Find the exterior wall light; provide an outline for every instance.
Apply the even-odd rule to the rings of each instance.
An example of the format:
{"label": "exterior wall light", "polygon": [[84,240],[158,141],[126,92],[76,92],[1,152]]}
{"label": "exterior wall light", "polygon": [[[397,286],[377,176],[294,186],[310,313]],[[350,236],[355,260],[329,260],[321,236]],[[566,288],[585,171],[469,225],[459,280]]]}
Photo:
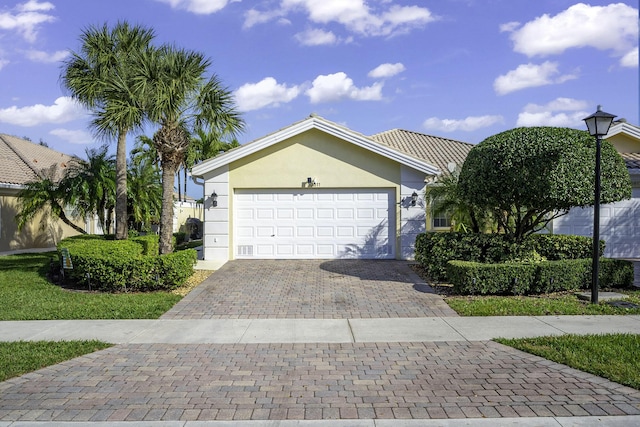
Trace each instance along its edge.
{"label": "exterior wall light", "polygon": [[218,203],[217,200],[218,196],[216,192],[214,190],[210,197],[211,198],[212,206],[213,207],[217,207]]}
{"label": "exterior wall light", "polygon": [[411,206],[416,206],[416,204],[418,200],[418,194],[414,191],[411,196]]}
{"label": "exterior wall light", "polygon": [[590,135],[596,137],[595,181],[594,198],[594,216],[593,237],[592,270],[591,303],[598,304],[599,248],[600,204],[601,180],[601,140],[608,132],[613,120],[616,116],[602,111],[600,104],[595,113],[583,119],[587,126]]}

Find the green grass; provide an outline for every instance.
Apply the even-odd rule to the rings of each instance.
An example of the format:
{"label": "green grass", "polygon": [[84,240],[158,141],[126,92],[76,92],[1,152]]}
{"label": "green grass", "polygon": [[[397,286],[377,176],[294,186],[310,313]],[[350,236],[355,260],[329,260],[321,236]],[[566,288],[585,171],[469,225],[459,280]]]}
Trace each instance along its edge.
{"label": "green grass", "polygon": [[[554,315],[613,315],[640,314],[640,308],[630,309],[617,307],[601,302],[595,306],[588,301],[579,300],[573,293],[558,294],[534,296],[449,296],[445,298],[448,305],[461,316],[531,316]],[[640,305],[640,290],[615,290],[629,296],[625,301]]]}
{"label": "green grass", "polygon": [[110,347],[112,345],[103,342],[97,341],[35,342],[21,342],[0,342],[0,381],[4,381],[8,379],[74,358],[92,352]]}
{"label": "green grass", "polygon": [[180,300],[181,296],[167,292],[110,294],[69,291],[49,282],[46,278],[50,259],[56,253],[42,253],[38,254],[24,254],[0,257],[0,299],[2,303],[0,311],[0,320],[36,320],[77,319],[155,319],[159,317]]}
{"label": "green grass", "polygon": [[585,336],[569,335],[562,336],[519,339],[496,339],[495,341],[544,358],[555,362],[564,364],[576,369],[594,374],[636,389],[640,389],[640,335],[634,334],[608,334],[606,335],[589,335]]}

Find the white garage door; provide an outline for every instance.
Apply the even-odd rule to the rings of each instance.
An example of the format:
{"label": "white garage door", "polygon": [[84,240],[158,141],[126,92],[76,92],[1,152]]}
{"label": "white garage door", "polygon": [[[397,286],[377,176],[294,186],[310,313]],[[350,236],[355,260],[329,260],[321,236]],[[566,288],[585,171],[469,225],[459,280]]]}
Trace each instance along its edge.
{"label": "white garage door", "polygon": [[395,258],[395,205],[392,190],[380,189],[315,189],[296,190],[235,190],[235,250],[237,258],[314,259],[356,258]]}
{"label": "white garage door", "polygon": [[[613,258],[640,258],[640,188],[634,188],[632,199],[601,206],[600,215],[600,238],[606,242],[605,256]],[[556,220],[553,227],[556,234],[573,234],[587,236],[592,236],[593,228],[593,208],[576,209],[571,210],[569,214]]]}

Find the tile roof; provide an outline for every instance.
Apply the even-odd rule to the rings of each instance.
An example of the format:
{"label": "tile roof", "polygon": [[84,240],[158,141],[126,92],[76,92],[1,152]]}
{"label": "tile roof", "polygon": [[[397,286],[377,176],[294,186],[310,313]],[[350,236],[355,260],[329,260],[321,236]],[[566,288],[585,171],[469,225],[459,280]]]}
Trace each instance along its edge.
{"label": "tile roof", "polygon": [[640,153],[620,153],[621,156],[624,160],[626,165],[629,170],[640,170]]}
{"label": "tile roof", "polygon": [[416,132],[399,129],[394,129],[370,136],[373,140],[426,161],[438,167],[443,174],[449,174],[449,164],[454,162],[457,167],[461,167],[469,152],[474,145],[472,144],[445,138],[423,134]]}
{"label": "tile roof", "polygon": [[0,133],[0,184],[21,185],[34,181],[45,175],[53,172],[53,179],[60,179],[71,161],[73,157],[56,151],[44,146],[16,137]]}

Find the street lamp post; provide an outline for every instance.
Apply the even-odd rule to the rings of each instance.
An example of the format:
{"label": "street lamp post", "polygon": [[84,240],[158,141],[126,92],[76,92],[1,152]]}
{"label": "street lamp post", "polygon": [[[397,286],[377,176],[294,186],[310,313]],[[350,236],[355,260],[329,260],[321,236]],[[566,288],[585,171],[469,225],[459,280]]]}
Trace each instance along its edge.
{"label": "street lamp post", "polygon": [[595,181],[594,202],[593,250],[592,257],[592,273],[591,296],[591,303],[598,304],[599,257],[599,243],[600,213],[601,172],[601,140],[608,132],[613,120],[616,116],[602,111],[600,104],[596,112],[584,119],[590,134],[596,137]]}

